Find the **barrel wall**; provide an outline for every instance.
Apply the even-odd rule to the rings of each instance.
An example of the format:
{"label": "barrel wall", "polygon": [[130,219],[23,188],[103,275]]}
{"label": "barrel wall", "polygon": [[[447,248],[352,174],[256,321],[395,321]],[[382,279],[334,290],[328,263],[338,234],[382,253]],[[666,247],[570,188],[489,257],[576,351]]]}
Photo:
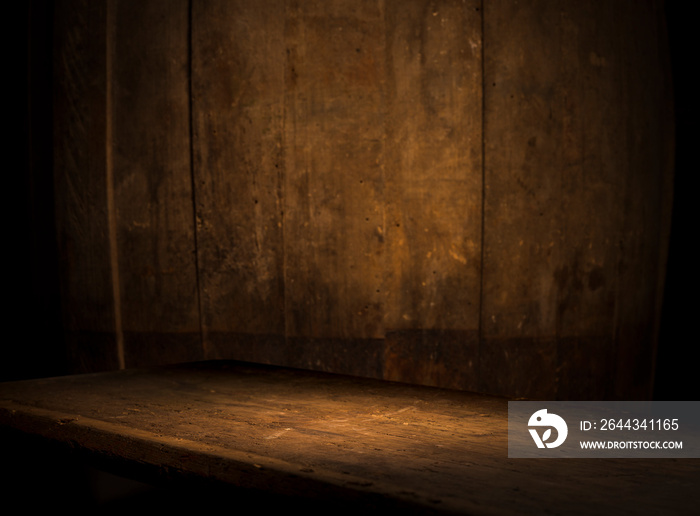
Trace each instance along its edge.
{"label": "barrel wall", "polygon": [[54,33],[54,159],[64,327],[75,371],[90,371],[204,359],[231,358],[505,395],[565,399],[646,398],[651,392],[670,220],[674,142],[669,64],[662,5],[658,2],[414,0],[111,1],[65,0],[56,3]]}

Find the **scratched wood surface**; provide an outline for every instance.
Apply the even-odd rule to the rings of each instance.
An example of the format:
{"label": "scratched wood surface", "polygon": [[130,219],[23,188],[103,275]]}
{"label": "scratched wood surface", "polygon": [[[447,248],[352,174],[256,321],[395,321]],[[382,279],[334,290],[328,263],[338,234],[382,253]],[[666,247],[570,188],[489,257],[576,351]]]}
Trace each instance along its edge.
{"label": "scratched wood surface", "polygon": [[286,495],[290,501],[338,503],[338,508],[399,508],[407,513],[444,514],[688,514],[696,509],[700,465],[697,460],[536,460],[507,458],[507,399],[464,392],[291,369],[223,361],[0,384],[0,426],[65,444],[85,457],[99,458],[102,464],[118,463],[173,479],[188,477],[261,490],[269,496]]}
{"label": "scratched wood surface", "polygon": [[207,357],[236,356],[241,359],[268,362],[280,362],[283,347],[277,344],[285,332],[283,266],[283,180],[285,171],[283,137],[285,52],[284,45],[284,2],[277,0],[262,2],[231,1],[193,2],[191,19],[192,35],[192,96],[194,180],[197,224],[197,241],[204,353]]}
{"label": "scratched wood surface", "polygon": [[385,264],[384,133],[385,29],[384,4],[370,0],[350,3],[342,1],[328,2],[287,1],[285,36],[287,55],[285,89],[285,146],[286,150],[284,247],[285,257],[285,330],[289,365],[373,376],[382,375],[385,298],[384,282]]}
{"label": "scratched wood surface", "polygon": [[110,115],[114,200],[114,228],[117,245],[115,260],[118,273],[119,304],[126,366],[131,367],[163,361],[176,362],[201,359],[201,347],[191,179],[188,70],[188,2],[119,0],[113,3],[110,17],[112,102]]}
{"label": "scratched wood surface", "polygon": [[[490,392],[528,392],[532,396],[578,399],[611,397],[648,398],[651,385],[637,380],[653,374],[653,353],[648,343],[655,338],[657,318],[640,316],[656,312],[651,305],[660,295],[658,278],[665,265],[665,241],[672,174],[664,172],[651,181],[650,170],[672,170],[663,163],[673,157],[660,128],[671,131],[669,97],[662,91],[669,86],[667,69],[656,74],[642,64],[643,56],[659,56],[661,4],[575,2],[557,3],[535,1],[523,3],[491,2],[485,4],[484,40],[488,42],[485,54],[485,201],[481,368],[504,374],[481,376],[480,389]],[[642,205],[660,207],[651,220]],[[531,369],[548,371],[548,375],[531,375]],[[638,30],[650,35],[646,39],[635,36]]]}
{"label": "scratched wood surface", "polygon": [[[666,33],[661,2],[652,2],[641,8],[636,5],[617,14],[618,26],[630,36],[621,40],[619,53],[629,64],[628,73],[621,79],[624,110],[619,119],[624,134],[625,148],[624,159],[618,162],[621,169],[628,171],[624,181],[624,197],[619,216],[622,220],[619,261],[617,334],[615,384],[613,390],[616,396],[641,396],[649,390],[643,378],[654,375],[659,319],[643,315],[661,311],[666,270],[673,190],[673,173],[657,174],[656,170],[673,170],[675,149],[673,104],[659,100],[672,98]],[[657,75],[660,80],[649,80],[650,71],[647,67],[650,62],[660,63]]]}
{"label": "scratched wood surface", "polygon": [[60,254],[59,259],[63,327],[72,371],[94,371],[114,369],[119,366],[117,344],[110,234],[110,206],[108,202],[111,186],[107,171],[107,59],[106,38],[107,10],[105,4],[79,0],[68,0],[56,5],[54,25],[54,175],[56,228]]}
{"label": "scratched wood surface", "polygon": [[184,2],[116,0],[105,4],[71,1],[56,4],[56,152],[57,216],[66,329],[77,369],[91,371],[125,365],[142,365],[205,358],[233,358],[507,395],[556,398],[646,398],[651,391],[669,223],[673,139],[662,3],[572,1],[544,2],[287,0]]}
{"label": "scratched wood surface", "polygon": [[330,2],[288,2],[284,44],[287,48],[286,111],[285,232],[286,332],[289,337],[328,338],[383,338],[384,210],[383,185],[384,111],[383,107],[384,51],[384,16],[382,4],[369,0],[349,3],[341,0]]}
{"label": "scratched wood surface", "polygon": [[413,2],[387,2],[387,122],[385,208],[386,255],[385,280],[386,297],[385,322],[387,337],[384,378],[410,382],[420,377],[422,383],[458,388],[476,389],[478,374],[478,338],[480,303],[482,210],[482,47],[480,2]]}

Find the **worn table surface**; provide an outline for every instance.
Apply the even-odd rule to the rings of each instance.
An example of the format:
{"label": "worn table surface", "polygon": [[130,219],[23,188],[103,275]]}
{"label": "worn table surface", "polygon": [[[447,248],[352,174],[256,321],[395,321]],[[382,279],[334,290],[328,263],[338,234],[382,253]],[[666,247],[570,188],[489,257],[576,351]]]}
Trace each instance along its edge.
{"label": "worn table surface", "polygon": [[37,436],[108,463],[130,464],[172,478],[200,478],[224,487],[230,485],[308,500],[341,500],[380,508],[392,506],[407,512],[481,514],[544,513],[567,514],[690,514],[697,508],[700,464],[699,460],[583,459],[508,459],[507,454],[507,399],[461,392],[235,362],[208,362],[145,370],[131,370],[0,384],[0,427]]}

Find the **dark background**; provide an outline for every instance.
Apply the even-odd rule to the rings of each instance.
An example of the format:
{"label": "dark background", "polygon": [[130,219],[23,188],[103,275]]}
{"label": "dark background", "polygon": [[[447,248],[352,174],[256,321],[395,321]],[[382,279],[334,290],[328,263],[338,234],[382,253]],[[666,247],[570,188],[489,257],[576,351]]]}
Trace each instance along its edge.
{"label": "dark background", "polygon": [[657,365],[655,395],[657,399],[697,399],[700,392],[697,379],[697,363],[694,357],[698,342],[693,323],[696,319],[697,299],[697,282],[691,268],[695,247],[691,245],[697,232],[695,222],[698,216],[692,212],[692,172],[698,169],[692,157],[693,141],[696,135],[696,101],[692,95],[691,80],[691,57],[697,49],[697,45],[691,37],[692,31],[687,13],[680,3],[671,1],[666,3],[666,10],[673,74],[676,126],[676,158],[673,214],[670,245]]}

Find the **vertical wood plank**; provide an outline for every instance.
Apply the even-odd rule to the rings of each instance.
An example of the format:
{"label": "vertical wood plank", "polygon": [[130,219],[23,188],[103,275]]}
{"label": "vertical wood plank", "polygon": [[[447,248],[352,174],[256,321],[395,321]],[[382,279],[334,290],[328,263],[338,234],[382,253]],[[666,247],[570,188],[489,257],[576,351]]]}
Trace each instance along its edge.
{"label": "vertical wood plank", "polygon": [[188,68],[188,1],[140,0],[115,0],[110,24],[112,76],[111,148],[114,183],[115,218],[126,367],[197,359],[201,357],[200,330],[195,255],[191,182]]}
{"label": "vertical wood plank", "polygon": [[[604,257],[606,249],[615,249],[597,240],[604,218],[616,232],[619,214],[615,189],[606,188],[605,176],[611,174],[610,183],[619,182],[617,162],[589,163],[599,155],[594,145],[604,145],[606,140],[589,142],[585,118],[597,102],[585,103],[591,91],[583,87],[588,73],[598,73],[586,52],[598,57],[603,51],[581,33],[591,21],[590,17],[579,18],[574,2],[555,4],[535,1],[522,4],[499,2],[485,6],[485,97],[486,101],[485,166],[486,194],[485,203],[484,306],[482,316],[484,343],[482,350],[482,390],[497,393],[514,392],[518,395],[551,397],[557,394],[558,339],[566,329],[568,319],[575,325],[577,313],[593,305],[590,299],[603,284],[614,289],[615,261]],[[581,325],[582,331],[591,331],[610,343],[613,307],[599,315],[598,325]],[[598,194],[598,203],[587,198]]]}
{"label": "vertical wood plank", "polygon": [[285,55],[284,46],[284,0],[267,0],[262,2],[222,1],[192,3],[193,114],[197,233],[205,344],[208,357],[224,357],[278,363],[284,351],[284,299],[282,223],[283,219],[282,184],[285,165],[283,143]]}
{"label": "vertical wood plank", "polygon": [[619,34],[625,34],[617,41],[627,64],[621,82],[620,94],[628,108],[624,115],[623,137],[625,141],[624,154],[627,163],[622,230],[619,247],[617,296],[621,303],[616,315],[615,381],[612,396],[619,399],[651,399],[657,345],[678,345],[670,342],[658,343],[661,308],[668,250],[673,189],[674,132],[673,101],[668,44],[666,33],[663,1],[653,1],[642,5],[632,2],[623,5],[616,14],[616,27]]}
{"label": "vertical wood plank", "polygon": [[[628,247],[630,235],[642,233],[648,225],[630,199],[655,205],[652,211],[658,215],[658,198],[651,191],[664,172],[657,158],[648,154],[643,177],[629,167],[638,162],[640,140],[654,133],[632,122],[638,112],[646,114],[650,106],[634,98],[648,82],[655,82],[651,74],[637,84],[631,79],[641,70],[651,71],[637,60],[647,54],[627,46],[642,35],[635,32],[640,20],[624,21],[642,15],[632,3],[563,2],[557,3],[532,1],[527,3],[495,2],[485,5],[485,181],[485,218],[482,373],[481,391],[538,397],[605,398],[612,395],[621,317],[635,306],[653,301],[658,274],[637,278],[634,287],[620,267],[638,253],[645,237]],[[657,317],[654,308],[647,306],[635,313],[633,325]],[[654,264],[659,252],[659,233],[655,232],[656,249],[640,259],[648,264]],[[640,27],[647,39],[658,42],[657,35]],[[635,357],[625,368],[634,368]]]}
{"label": "vertical wood plank", "polygon": [[[285,136],[286,163],[284,228],[286,332],[289,338],[291,359],[297,365],[318,368],[329,368],[328,359],[346,368],[343,372],[362,371],[365,367],[374,374],[380,373],[377,362],[383,330],[384,298],[384,185],[383,168],[384,122],[383,92],[384,76],[384,3],[370,0],[349,3],[337,0],[328,2],[288,2],[285,34],[287,53]],[[364,357],[356,353],[358,345],[364,350]]]}
{"label": "vertical wood plank", "polygon": [[387,1],[387,69],[386,233],[387,237],[386,280],[388,292],[386,315],[387,343],[385,375],[390,379],[476,389],[481,261],[482,133],[481,1]]}
{"label": "vertical wood plank", "polygon": [[551,162],[550,173],[556,174],[555,167],[560,168],[559,223],[560,249],[554,271],[556,293],[557,397],[568,399],[604,399],[610,395],[613,371],[615,312],[621,300],[616,291],[616,267],[619,251],[615,241],[619,234],[623,215],[624,184],[629,174],[619,132],[626,119],[625,99],[619,87],[627,70],[618,44],[620,23],[613,3],[602,6],[594,2],[573,2],[558,12],[560,53],[554,61],[559,67],[557,86],[560,124],[559,163]]}
{"label": "vertical wood plank", "polygon": [[568,398],[648,395],[652,372],[667,241],[672,143],[669,83],[657,76],[667,66],[660,3],[572,1],[378,0],[311,2],[292,0],[186,2],[115,0],[105,4],[73,0],[56,3],[56,194],[66,326],[71,346],[87,370],[114,368],[122,326],[128,366],[206,358],[236,358],[513,395]]}
{"label": "vertical wood plank", "polygon": [[71,370],[77,373],[114,369],[118,367],[114,300],[112,284],[109,220],[107,208],[106,139],[107,80],[106,59],[106,7],[104,3],[85,0],[62,0],[55,3],[54,42],[55,53],[54,68],[54,159],[56,222],[60,260],[63,320]]}

